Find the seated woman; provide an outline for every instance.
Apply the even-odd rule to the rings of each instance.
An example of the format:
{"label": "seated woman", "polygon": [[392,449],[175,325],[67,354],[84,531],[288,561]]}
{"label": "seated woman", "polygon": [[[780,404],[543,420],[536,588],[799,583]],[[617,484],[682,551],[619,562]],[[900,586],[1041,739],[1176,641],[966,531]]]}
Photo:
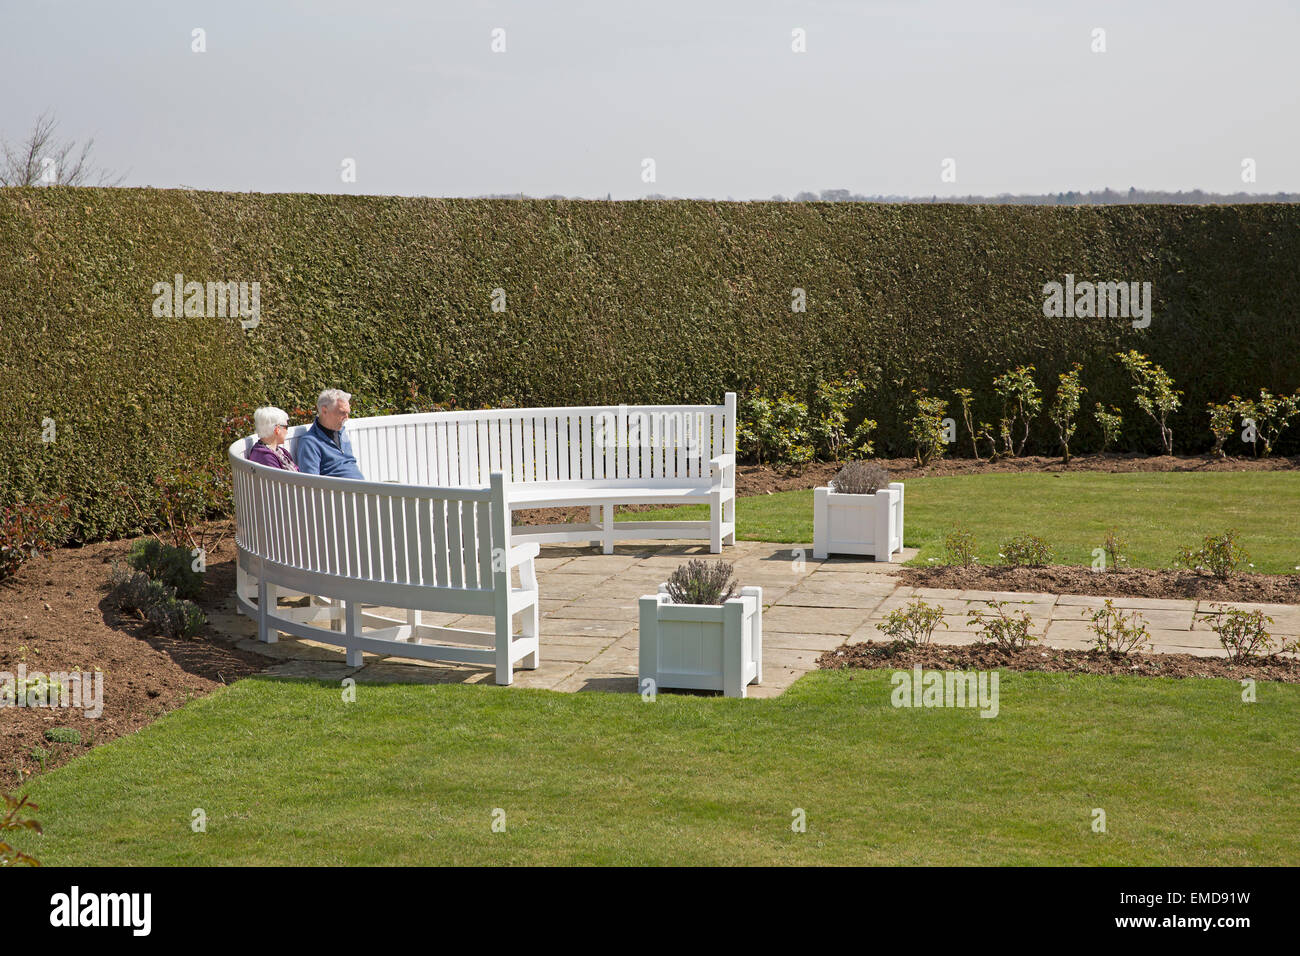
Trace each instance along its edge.
{"label": "seated woman", "polygon": [[248,461],[273,467],[295,471],[300,470],[287,449],[283,447],[287,436],[288,424],[288,414],[280,408],[269,406],[256,409],[254,413],[254,426],[258,440],[248,452],[246,457]]}

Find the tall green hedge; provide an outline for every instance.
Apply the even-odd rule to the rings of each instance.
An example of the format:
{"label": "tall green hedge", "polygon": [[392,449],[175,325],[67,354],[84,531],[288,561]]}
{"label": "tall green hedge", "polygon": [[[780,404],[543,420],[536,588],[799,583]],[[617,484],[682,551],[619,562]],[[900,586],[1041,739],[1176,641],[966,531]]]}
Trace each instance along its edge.
{"label": "tall green hedge", "polygon": [[[115,490],[124,479],[142,486],[163,466],[212,448],[222,419],[239,402],[308,406],[321,386],[336,385],[358,394],[362,408],[453,401],[459,406],[713,401],[727,389],[810,392],[818,380],[857,372],[870,387],[858,411],[879,421],[877,451],[905,454],[908,396],[918,386],[950,399],[954,387],[974,388],[980,418],[994,418],[991,377],[1018,363],[1034,364],[1047,398],[1072,361],[1084,363],[1085,409],[1098,400],[1125,409],[1125,447],[1158,450],[1155,427],[1142,420],[1113,352],[1136,347],[1167,368],[1187,396],[1173,423],[1177,450],[1194,453],[1210,446],[1204,403],[1265,388],[1292,391],[1300,383],[1300,207],[1290,205],[1054,207],[781,203],[518,201],[209,193],[166,189],[0,189],[0,425],[10,453],[0,457],[0,503],[64,492],[74,501],[78,537],[88,539],[130,531],[138,522]],[[1044,319],[1042,286],[1070,272],[1080,279],[1153,282],[1155,305],[1151,328],[1135,331],[1124,319]],[[153,285],[178,273],[188,280],[261,282],[261,324],[246,331],[233,319],[153,318]],[[1046,417],[1037,422],[1030,450],[1055,451]],[[1086,414],[1074,448],[1095,443],[1095,428]],[[807,312],[791,312],[792,289],[807,290]],[[41,442],[41,420],[57,422],[57,441]],[[493,288],[507,294],[507,312],[491,311]]]}

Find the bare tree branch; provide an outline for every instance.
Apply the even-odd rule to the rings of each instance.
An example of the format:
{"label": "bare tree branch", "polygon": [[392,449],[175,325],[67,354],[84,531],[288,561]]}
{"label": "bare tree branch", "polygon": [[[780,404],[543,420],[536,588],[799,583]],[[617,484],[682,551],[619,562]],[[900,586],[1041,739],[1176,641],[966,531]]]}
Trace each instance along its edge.
{"label": "bare tree branch", "polygon": [[94,139],[89,139],[79,147],[75,140],[60,142],[56,139],[57,121],[47,110],[39,116],[27,138],[16,145],[0,139],[0,186],[22,186],[55,185],[80,186],[88,185],[119,186],[125,178],[125,174],[114,177],[112,173],[94,165],[90,160]]}

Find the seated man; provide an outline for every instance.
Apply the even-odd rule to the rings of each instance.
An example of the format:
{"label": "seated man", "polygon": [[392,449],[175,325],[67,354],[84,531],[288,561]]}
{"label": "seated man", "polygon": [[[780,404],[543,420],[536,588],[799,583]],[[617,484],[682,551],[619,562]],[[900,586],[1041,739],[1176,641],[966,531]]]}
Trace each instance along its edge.
{"label": "seated man", "polygon": [[364,479],[352,450],[350,440],[343,428],[350,414],[350,394],[337,389],[325,389],[318,398],[316,419],[308,431],[298,437],[294,452],[301,473],[356,479]]}

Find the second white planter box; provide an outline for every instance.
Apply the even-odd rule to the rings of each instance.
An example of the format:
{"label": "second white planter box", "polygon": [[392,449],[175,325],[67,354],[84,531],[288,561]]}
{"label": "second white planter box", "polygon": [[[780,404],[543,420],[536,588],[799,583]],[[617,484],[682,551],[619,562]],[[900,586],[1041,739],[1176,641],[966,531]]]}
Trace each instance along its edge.
{"label": "second white planter box", "polygon": [[889,561],[894,553],[901,551],[904,521],[904,485],[900,482],[895,482],[871,495],[834,493],[828,486],[814,489],[814,558],[823,559],[832,554],[871,555],[878,561]]}
{"label": "second white planter box", "polygon": [[671,604],[663,584],[659,594],[640,598],[639,669],[638,689],[643,693],[664,688],[720,690],[728,697],[745,697],[749,683],[762,683],[762,588],[757,586],[741,588],[739,595],[720,605]]}

